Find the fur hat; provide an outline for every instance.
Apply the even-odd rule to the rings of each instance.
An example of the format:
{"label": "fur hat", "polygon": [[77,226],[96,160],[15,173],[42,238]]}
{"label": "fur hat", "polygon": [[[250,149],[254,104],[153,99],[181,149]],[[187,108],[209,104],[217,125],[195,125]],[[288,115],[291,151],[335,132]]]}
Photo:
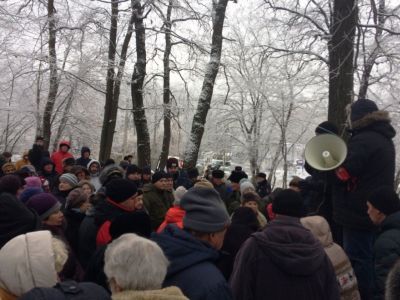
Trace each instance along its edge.
{"label": "fur hat", "polygon": [[213,189],[195,187],[188,190],[181,199],[181,206],[186,212],[183,222],[184,228],[191,229],[198,232],[211,233],[218,232],[227,227],[230,223],[230,219],[225,206],[218,192]]}
{"label": "fur hat", "polygon": [[253,184],[247,179],[243,181],[241,181],[240,186],[240,193],[242,194],[246,192],[247,191],[254,191],[256,190]]}
{"label": "fur hat", "polygon": [[169,168],[175,167],[177,168],[179,167],[179,163],[178,159],[174,157],[169,157],[171,158],[168,158],[166,166],[167,166],[167,170]]}
{"label": "fur hat", "polygon": [[400,210],[400,201],[398,196],[392,187],[388,186],[381,186],[373,191],[368,198],[368,202],[375,208],[387,216],[392,214]]}
{"label": "fur hat", "polygon": [[60,210],[61,206],[60,202],[51,194],[49,193],[41,193],[35,195],[30,198],[26,204],[28,208],[30,208],[36,211],[42,221],[45,220],[51,215],[56,212]]}
{"label": "fur hat", "polygon": [[248,178],[247,174],[245,172],[241,171],[232,171],[231,175],[229,176],[228,180],[234,183],[238,183],[244,178]]}
{"label": "fur hat", "polygon": [[10,162],[3,164],[2,169],[2,170],[5,174],[8,170],[12,170],[12,172],[15,172],[16,170],[16,168],[14,164],[15,163]]}
{"label": "fur hat", "polygon": [[174,195],[174,205],[180,205],[180,202],[183,196],[187,191],[186,187],[180,186],[175,190]]}
{"label": "fur hat", "polygon": [[112,165],[109,165],[102,170],[99,176],[99,180],[103,186],[105,185],[112,180],[116,178],[123,178],[124,170],[118,166],[114,164],[110,164]]}
{"label": "fur hat", "polygon": [[106,196],[110,198],[111,200],[115,202],[120,203],[125,201],[136,194],[137,193],[137,189],[136,184],[132,181],[125,179],[118,178],[109,182],[106,186],[106,193],[105,191]]}
{"label": "fur hat", "polygon": [[304,203],[300,193],[294,191],[290,189],[286,189],[279,192],[275,197],[272,202],[272,209],[274,213],[288,216],[297,217],[299,218],[304,216],[305,212]]}
{"label": "fur hat", "polygon": [[59,178],[60,182],[64,182],[63,181],[67,183],[72,187],[76,187],[77,186],[79,182],[77,178],[74,174],[68,173],[63,173]]}
{"label": "fur hat", "polygon": [[204,179],[202,179],[198,181],[194,184],[194,187],[203,188],[214,189],[214,187],[212,183],[207,180],[203,178]]}
{"label": "fur hat", "polygon": [[70,191],[66,199],[66,208],[69,209],[74,208],[78,208],[84,203],[88,201],[88,197],[83,191],[81,188],[77,188],[71,191]]}

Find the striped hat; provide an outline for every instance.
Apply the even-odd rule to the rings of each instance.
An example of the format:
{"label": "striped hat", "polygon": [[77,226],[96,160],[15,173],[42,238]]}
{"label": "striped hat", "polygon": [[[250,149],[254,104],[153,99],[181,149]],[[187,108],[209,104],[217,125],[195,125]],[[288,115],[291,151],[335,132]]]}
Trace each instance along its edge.
{"label": "striped hat", "polygon": [[69,173],[65,173],[61,175],[59,179],[61,183],[63,181],[69,184],[73,187],[76,187],[78,184],[79,183],[77,177],[73,174]]}

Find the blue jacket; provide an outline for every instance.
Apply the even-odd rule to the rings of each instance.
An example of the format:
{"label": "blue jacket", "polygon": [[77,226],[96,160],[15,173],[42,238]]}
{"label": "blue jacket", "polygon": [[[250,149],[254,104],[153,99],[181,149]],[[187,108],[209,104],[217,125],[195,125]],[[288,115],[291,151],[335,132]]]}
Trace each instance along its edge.
{"label": "blue jacket", "polygon": [[225,279],[214,263],[219,258],[219,252],[207,244],[197,239],[187,232],[178,228],[174,225],[168,225],[162,234],[154,234],[152,238],[163,250],[170,262],[166,278],[164,282],[164,287],[173,286],[178,286],[187,297],[192,300],[203,300],[207,299],[212,300],[216,299],[221,300],[233,299],[231,291]]}

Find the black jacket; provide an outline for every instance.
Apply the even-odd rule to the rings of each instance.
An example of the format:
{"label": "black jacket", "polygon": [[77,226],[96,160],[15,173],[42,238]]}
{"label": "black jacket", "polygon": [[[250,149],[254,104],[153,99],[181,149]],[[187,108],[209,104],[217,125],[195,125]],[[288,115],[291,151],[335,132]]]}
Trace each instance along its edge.
{"label": "black jacket", "polygon": [[278,300],[282,299],[289,300],[336,300],[340,299],[339,291],[335,273],[333,267],[322,246],[313,236],[310,231],[302,226],[298,218],[283,216],[277,216],[263,231],[253,234],[244,244],[237,255],[230,282],[234,298],[240,300],[265,299]]}
{"label": "black jacket", "polygon": [[[55,170],[55,166],[51,159],[46,157],[44,158],[43,158],[40,169],[36,169],[40,171],[38,172],[39,176],[45,179],[49,182],[49,186],[51,191],[56,187],[58,175]],[[48,173],[44,170],[44,166],[47,164],[52,164],[53,166],[53,171]]]}
{"label": "black jacket", "polygon": [[84,300],[82,299],[91,300],[111,300],[111,296],[101,287],[93,283],[87,282],[78,283],[74,281],[64,281],[66,282],[58,283],[54,288],[35,288],[21,296],[19,299],[26,300],[64,300],[69,299]]}
{"label": "black jacket", "polygon": [[28,158],[31,163],[35,168],[36,170],[40,170],[42,165],[42,160],[47,157],[48,158],[50,157],[50,153],[41,146],[34,144],[32,148],[32,149],[29,150],[28,154]]}
{"label": "black jacket", "polygon": [[272,189],[270,183],[266,180],[264,180],[257,183],[256,191],[258,195],[262,198],[266,197],[267,196],[271,193]]}
{"label": "black jacket", "polygon": [[79,229],[82,222],[86,215],[83,213],[78,210],[80,209],[71,209],[69,208],[63,211],[66,220],[67,226],[67,227],[65,231],[65,236],[70,245],[70,246],[75,253],[79,253],[79,246],[78,248],[79,240]]}
{"label": "black jacket", "polygon": [[388,216],[387,216],[381,225],[380,231],[377,237],[374,247],[375,280],[374,281],[375,285],[374,290],[374,299],[384,299],[384,294],[386,278],[389,272],[400,257],[400,211]]}
{"label": "black jacket", "polygon": [[252,209],[247,207],[239,207],[234,213],[232,217],[232,222],[230,226],[229,226],[225,235],[224,242],[221,251],[221,257],[218,261],[217,265],[223,274],[226,279],[229,280],[232,270],[235,259],[238,252],[243,243],[250,237],[250,235],[256,232],[260,226],[256,215]]}
{"label": "black jacket", "polygon": [[[355,230],[373,230],[374,227],[368,216],[366,202],[369,195],[375,188],[383,185],[388,186],[394,186],[395,160],[395,148],[392,139],[396,133],[394,129],[390,124],[388,114],[382,111],[378,111],[368,115],[357,122],[357,126],[353,130],[352,136],[348,144],[348,154],[343,166],[348,172],[352,178],[346,184],[337,184],[334,190],[334,220],[339,224],[347,228]],[[341,190],[342,194],[338,194]]]}
{"label": "black jacket", "polygon": [[79,165],[83,167],[88,168],[88,163],[93,159],[89,158],[84,158],[84,156],[83,156],[85,152],[89,152],[90,155],[90,148],[86,147],[82,147],[81,152],[81,157],[76,160],[76,165]]}

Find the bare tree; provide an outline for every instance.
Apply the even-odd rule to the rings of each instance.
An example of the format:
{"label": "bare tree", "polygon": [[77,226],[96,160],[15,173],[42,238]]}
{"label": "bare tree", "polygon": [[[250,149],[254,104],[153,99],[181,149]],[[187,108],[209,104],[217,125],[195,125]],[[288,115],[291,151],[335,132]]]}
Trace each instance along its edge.
{"label": "bare tree", "polygon": [[221,58],[223,35],[222,35],[225,17],[226,7],[227,9],[228,0],[219,0],[217,1],[213,1],[213,9],[212,13],[213,17],[213,29],[210,59],[206,68],[206,71],[195,115],[194,114],[189,140],[187,144],[184,157],[185,163],[185,167],[195,167],[197,160],[202,138],[204,133],[204,127],[212,98],[215,80],[218,73]]}

